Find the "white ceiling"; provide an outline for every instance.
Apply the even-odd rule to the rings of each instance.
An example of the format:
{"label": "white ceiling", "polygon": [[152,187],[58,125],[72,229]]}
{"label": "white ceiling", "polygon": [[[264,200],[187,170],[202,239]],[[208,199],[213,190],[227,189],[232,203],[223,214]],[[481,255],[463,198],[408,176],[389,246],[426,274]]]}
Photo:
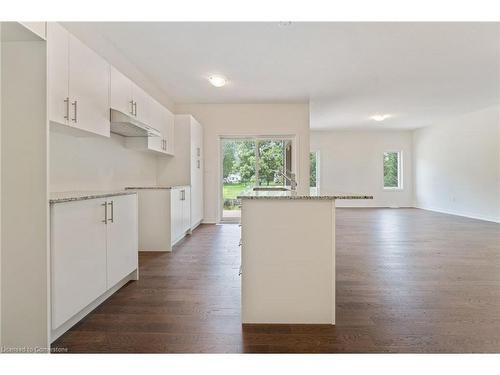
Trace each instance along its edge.
{"label": "white ceiling", "polygon": [[[75,30],[91,29],[106,39],[153,82],[177,103],[246,103],[311,101],[311,128],[316,129],[349,128],[414,128],[428,125],[448,116],[471,111],[500,103],[500,23],[293,23],[286,28],[277,23],[196,23],[94,22],[78,24]],[[213,73],[223,74],[230,80],[229,84],[222,88],[213,88],[206,79]],[[389,113],[394,116],[382,123],[376,123],[368,118],[375,113]]]}

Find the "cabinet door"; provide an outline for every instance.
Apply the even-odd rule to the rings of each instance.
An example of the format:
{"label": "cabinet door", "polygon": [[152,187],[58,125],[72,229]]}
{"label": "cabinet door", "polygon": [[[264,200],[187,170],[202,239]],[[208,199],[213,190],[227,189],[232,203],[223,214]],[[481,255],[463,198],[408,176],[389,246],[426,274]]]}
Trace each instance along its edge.
{"label": "cabinet door", "polygon": [[148,137],[148,147],[149,149],[164,153],[165,152],[164,141],[164,127],[162,113],[163,106],[162,106],[152,98],[150,100],[149,113],[149,117],[150,121],[148,125],[156,129],[161,133],[161,137]]}
{"label": "cabinet door", "polygon": [[55,204],[51,206],[51,292],[52,314],[52,329],[57,328],[97,298],[106,291],[106,225],[103,221],[105,214],[104,199],[92,199],[80,201]]}
{"label": "cabinet door", "polygon": [[110,69],[110,106],[114,109],[133,117],[134,113],[132,101],[132,81],[127,77],[120,72],[115,68],[111,66]]}
{"label": "cabinet door", "polygon": [[182,223],[183,219],[182,208],[182,188],[173,188],[171,191],[171,220],[172,244],[178,241],[182,233]]}
{"label": "cabinet door", "polygon": [[182,230],[181,235],[184,235],[186,231],[189,231],[191,227],[191,191],[190,187],[184,187],[183,189],[184,191],[182,205]]}
{"label": "cabinet door", "polygon": [[135,111],[136,117],[139,121],[151,126],[152,121],[151,116],[151,112],[152,100],[148,94],[143,90],[139,87],[133,83],[132,88],[132,96],[135,103]]}
{"label": "cabinet door", "polygon": [[162,114],[163,118],[164,130],[164,136],[166,144],[166,153],[174,155],[174,121],[175,117],[167,108],[163,108]]}
{"label": "cabinet door", "polygon": [[58,24],[52,22],[47,24],[48,75],[49,111],[49,120],[61,124],[68,124],[69,110],[69,42],[69,33],[62,27]]}
{"label": "cabinet door", "polygon": [[69,73],[70,113],[70,124],[80,129],[104,136],[110,136],[109,92],[110,74],[110,67],[108,63],[74,36],[70,35],[69,52]]}
{"label": "cabinet door", "polygon": [[108,290],[138,267],[138,217],[137,196],[135,195],[128,195],[112,197],[108,199],[108,203],[107,246],[107,284]]}
{"label": "cabinet door", "polygon": [[199,223],[203,217],[203,141],[203,131],[201,125],[194,121],[192,121],[191,128],[191,227],[193,227]]}

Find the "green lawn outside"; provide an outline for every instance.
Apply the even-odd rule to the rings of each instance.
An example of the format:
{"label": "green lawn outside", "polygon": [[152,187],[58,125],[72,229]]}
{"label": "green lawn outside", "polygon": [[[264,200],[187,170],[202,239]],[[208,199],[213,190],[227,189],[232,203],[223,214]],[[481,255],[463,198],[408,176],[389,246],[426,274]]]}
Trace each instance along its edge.
{"label": "green lawn outside", "polygon": [[249,185],[250,184],[240,183],[230,184],[224,183],[223,188],[223,198],[226,199],[236,199],[238,195],[240,195]]}

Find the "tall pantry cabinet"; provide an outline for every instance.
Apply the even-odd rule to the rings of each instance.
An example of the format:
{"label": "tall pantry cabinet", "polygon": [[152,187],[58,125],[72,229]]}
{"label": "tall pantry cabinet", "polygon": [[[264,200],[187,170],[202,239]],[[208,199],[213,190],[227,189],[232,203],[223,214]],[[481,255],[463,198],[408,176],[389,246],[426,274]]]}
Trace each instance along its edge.
{"label": "tall pantry cabinet", "polygon": [[162,160],[158,172],[158,181],[159,185],[179,186],[190,186],[191,204],[190,227],[193,229],[200,224],[203,219],[204,213],[204,201],[203,196],[204,182],[203,129],[201,124],[191,115],[175,115],[175,157],[168,160]]}

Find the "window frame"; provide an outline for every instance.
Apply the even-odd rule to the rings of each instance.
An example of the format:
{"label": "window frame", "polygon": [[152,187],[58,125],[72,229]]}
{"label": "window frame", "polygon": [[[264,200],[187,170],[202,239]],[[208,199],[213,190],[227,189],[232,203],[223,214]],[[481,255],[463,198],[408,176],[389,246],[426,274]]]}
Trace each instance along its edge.
{"label": "window frame", "polygon": [[[391,149],[393,150],[387,150],[383,151],[382,158],[382,184],[383,190],[390,191],[400,191],[404,190],[403,179],[403,151],[401,150],[397,150]],[[386,187],[385,184],[384,166],[385,158],[385,154],[388,153],[396,153],[398,156],[398,165],[397,169],[398,179],[398,186],[396,187]]]}

